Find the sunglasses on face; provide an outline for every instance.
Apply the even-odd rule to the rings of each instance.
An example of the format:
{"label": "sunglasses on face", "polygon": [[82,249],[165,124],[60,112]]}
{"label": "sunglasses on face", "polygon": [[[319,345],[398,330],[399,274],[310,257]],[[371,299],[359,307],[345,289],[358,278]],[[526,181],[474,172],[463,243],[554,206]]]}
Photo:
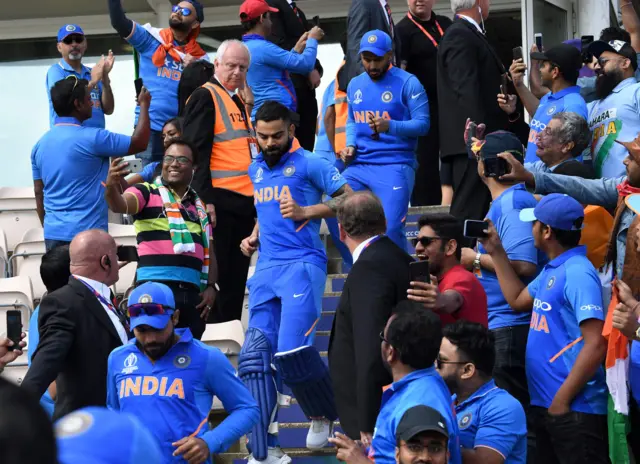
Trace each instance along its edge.
{"label": "sunglasses on face", "polygon": [[67,45],[71,45],[73,43],[80,44],[84,42],[84,36],[78,35],[72,35],[65,37],[62,41],[63,43]]}
{"label": "sunglasses on face", "polygon": [[442,237],[437,237],[439,236],[432,237],[427,237],[425,236],[421,237],[412,239],[412,243],[414,248],[416,247],[419,242],[423,247],[427,247],[433,242],[436,240],[445,239]]}
{"label": "sunglasses on face", "polygon": [[169,155],[165,155],[163,158],[163,164],[168,165],[172,165],[175,161],[179,162],[177,163],[182,166],[190,164],[192,162],[189,158],[182,156],[174,157],[176,156]]}
{"label": "sunglasses on face", "polygon": [[128,307],[128,313],[129,317],[137,317],[143,314],[150,316],[163,315],[169,313],[173,313],[173,308],[166,307],[160,304],[146,303],[136,303],[138,304],[133,304]]}
{"label": "sunglasses on face", "polygon": [[191,8],[181,7],[178,5],[174,5],[172,8],[172,13],[176,13],[181,15],[184,17],[190,16],[192,12]]}
{"label": "sunglasses on face", "polygon": [[435,364],[437,369],[440,369],[446,364],[461,365],[468,364],[468,361],[449,361],[443,360],[438,356],[436,359]]}

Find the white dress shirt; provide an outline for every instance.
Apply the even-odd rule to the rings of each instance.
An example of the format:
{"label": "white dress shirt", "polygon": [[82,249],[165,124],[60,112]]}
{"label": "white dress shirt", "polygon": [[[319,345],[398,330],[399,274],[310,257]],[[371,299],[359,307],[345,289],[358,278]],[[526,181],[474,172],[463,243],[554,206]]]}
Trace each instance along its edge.
{"label": "white dress shirt", "polygon": [[477,28],[480,33],[484,34],[484,32],[478,23],[472,18],[471,17],[460,14],[458,14],[459,17],[469,22]]}
{"label": "white dress shirt", "polygon": [[387,4],[387,0],[379,0],[379,2],[381,5],[383,9],[388,24],[390,24],[390,21],[387,8],[386,9]]}
{"label": "white dress shirt", "polygon": [[[99,299],[97,300],[103,307],[114,326],[123,344],[127,344],[128,340],[127,334],[125,329],[117,315],[110,309]],[[75,275],[73,276],[82,281],[96,291],[108,301],[111,301],[111,295],[110,288],[106,285],[102,283],[82,276]]]}
{"label": "white dress shirt", "polygon": [[358,245],[354,251],[352,257],[353,255],[353,264],[356,264],[355,263],[368,244],[375,239],[379,235],[375,235],[366,240]]}

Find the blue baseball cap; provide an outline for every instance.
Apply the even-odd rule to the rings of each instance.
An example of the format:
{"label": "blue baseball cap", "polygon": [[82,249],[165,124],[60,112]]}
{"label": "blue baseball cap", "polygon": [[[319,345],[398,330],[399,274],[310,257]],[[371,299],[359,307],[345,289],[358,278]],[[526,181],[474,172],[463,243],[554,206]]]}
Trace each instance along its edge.
{"label": "blue baseball cap", "polygon": [[196,15],[196,18],[199,23],[202,23],[204,20],[204,13],[203,6],[199,1],[195,0],[181,0],[189,3],[194,7]]}
{"label": "blue baseball cap", "polygon": [[172,290],[165,284],[154,282],[146,282],[133,290],[128,299],[128,307],[139,304],[141,305],[150,304],[163,306],[165,310],[163,314],[148,315],[142,311],[137,317],[130,317],[130,326],[132,330],[141,325],[147,325],[155,329],[160,330],[164,329],[167,325],[175,309],[175,300]]}
{"label": "blue baseball cap", "polygon": [[110,410],[106,408],[93,406],[82,408],[63,417],[55,423],[55,429],[58,451],[58,463],[63,464],[136,464],[144,462],[146,464],[160,464],[164,462],[158,442],[148,429],[133,415]]}
{"label": "blue baseball cap", "polygon": [[390,36],[386,33],[380,30],[373,30],[365,33],[360,42],[360,48],[359,53],[368,52],[372,53],[380,58],[392,50],[392,42]]}
{"label": "blue baseball cap", "polygon": [[59,29],[57,36],[57,42],[61,42],[68,36],[74,34],[80,35],[84,36],[85,35],[82,29],[79,25],[73,24],[66,24]]}
{"label": "blue baseball cap", "polygon": [[519,217],[522,222],[533,222],[537,220],[553,228],[563,230],[581,230],[584,217],[584,210],[581,204],[569,195],[555,193],[544,196],[534,208],[529,208],[521,210]]}

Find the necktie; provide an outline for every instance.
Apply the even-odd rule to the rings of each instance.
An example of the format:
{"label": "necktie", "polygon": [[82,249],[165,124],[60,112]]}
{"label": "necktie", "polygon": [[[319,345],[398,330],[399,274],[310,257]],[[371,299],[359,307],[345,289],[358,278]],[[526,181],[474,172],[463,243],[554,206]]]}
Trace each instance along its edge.
{"label": "necktie", "polygon": [[394,35],[394,23],[392,18],[392,14],[388,0],[385,4],[385,9],[388,16],[389,24],[390,35],[393,41]]}
{"label": "necktie", "polygon": [[302,22],[302,20],[300,17],[299,12],[296,5],[295,1],[292,1],[290,4],[290,5],[297,17],[300,22]]}

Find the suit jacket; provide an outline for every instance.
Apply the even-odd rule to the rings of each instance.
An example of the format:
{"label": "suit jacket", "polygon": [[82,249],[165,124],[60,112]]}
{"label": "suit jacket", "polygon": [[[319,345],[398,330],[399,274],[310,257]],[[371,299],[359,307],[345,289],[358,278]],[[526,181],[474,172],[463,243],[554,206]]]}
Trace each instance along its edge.
{"label": "suit jacket", "polygon": [[498,130],[511,130],[508,115],[498,106],[497,95],[500,91],[501,77],[506,71],[496,52],[487,39],[476,27],[463,18],[456,17],[453,24],[447,29],[438,48],[437,71],[437,90],[439,107],[444,110],[439,112],[441,157],[466,153],[463,136],[466,119],[470,118],[478,124],[482,123],[486,124],[486,133]]}
{"label": "suit jacket", "polygon": [[[348,84],[352,78],[364,72],[359,52],[360,42],[365,33],[376,29],[381,30],[390,35],[390,30],[384,9],[378,0],[352,0],[347,19],[347,47],[346,64],[341,69],[338,74],[338,82],[340,90],[346,91]],[[394,56],[399,58],[401,56],[400,47],[400,40],[396,33],[393,44],[394,50]]]}
{"label": "suit jacket", "polygon": [[82,407],[95,405],[106,406],[107,374],[107,359],[112,350],[123,344],[112,322],[104,308],[92,292],[81,282],[72,277],[67,285],[47,295],[40,304],[39,325],[40,340],[22,386],[32,391],[39,398],[53,381],[57,380],[57,397],[53,416],[54,420]]}
{"label": "suit jacket", "polygon": [[374,242],[363,251],[349,273],[335,314],[329,346],[329,366],[341,427],[352,439],[359,439],[361,432],[373,432],[382,397],[382,387],[391,383],[393,379],[382,363],[379,334],[384,328],[393,309],[398,302],[405,299],[410,280],[409,264],[413,259],[385,236]]}

